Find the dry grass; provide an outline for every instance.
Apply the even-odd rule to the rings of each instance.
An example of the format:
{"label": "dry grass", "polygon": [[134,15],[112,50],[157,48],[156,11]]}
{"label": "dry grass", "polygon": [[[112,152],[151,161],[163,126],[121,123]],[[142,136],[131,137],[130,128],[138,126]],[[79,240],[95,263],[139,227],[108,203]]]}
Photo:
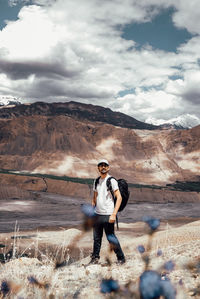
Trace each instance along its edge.
{"label": "dry grass", "polygon": [[[103,278],[111,278],[117,280],[120,286],[122,294],[128,286],[129,291],[138,290],[139,277],[144,270],[145,266],[144,260],[137,249],[137,245],[143,245],[147,250],[149,239],[149,235],[147,234],[140,237],[130,237],[131,233],[131,226],[133,230],[135,225],[127,225],[127,231],[124,231],[125,224],[119,238],[127,259],[126,264],[120,266],[115,263],[115,256],[109,250],[107,242],[103,241],[101,264],[87,266],[90,259],[89,254],[89,249],[92,245],[91,232],[85,233],[75,229],[52,232],[42,232],[34,234],[31,239],[20,238],[24,233],[18,231],[16,227],[12,244],[7,243],[8,247],[1,248],[1,253],[5,253],[9,246],[13,245],[14,251],[13,258],[8,262],[0,264],[0,282],[6,281],[10,291],[5,298],[30,298],[97,298],[122,298],[122,295],[105,295],[100,292],[100,284]],[[167,226],[165,230],[156,232],[153,236],[151,244],[150,260],[149,269],[153,269],[161,272],[166,272],[171,281],[176,288],[178,299],[191,298],[199,298],[193,289],[197,288],[200,281],[200,274],[196,268],[197,262],[200,261],[200,220],[177,228],[172,228]],[[163,264],[168,261],[172,261],[176,264],[173,272],[163,270]],[[105,266],[104,263],[108,257],[111,262],[111,266]],[[158,257],[157,254],[158,249],[162,249],[162,255]],[[18,257],[21,253],[26,253],[29,257]],[[137,298],[129,295],[125,298]],[[1,234],[1,240],[3,240],[4,234]],[[10,238],[9,233],[6,238]],[[73,255],[74,259],[70,260]]]}

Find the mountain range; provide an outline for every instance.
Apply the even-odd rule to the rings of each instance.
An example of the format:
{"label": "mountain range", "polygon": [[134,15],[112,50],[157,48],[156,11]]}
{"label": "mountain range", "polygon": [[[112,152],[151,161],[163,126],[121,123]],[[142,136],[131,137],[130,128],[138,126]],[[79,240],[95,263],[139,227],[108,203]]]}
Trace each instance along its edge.
{"label": "mountain range", "polygon": [[153,130],[158,128],[158,126],[153,125],[141,122],[129,116],[119,112],[113,112],[111,109],[87,104],[79,103],[71,101],[72,102],[60,103],[54,103],[36,102],[32,104],[11,105],[1,107],[0,112],[0,118],[7,119],[22,116],[32,116],[36,115],[45,116],[69,116],[75,119],[85,121],[83,120],[107,123],[117,126],[126,128],[139,129],[144,129]]}
{"label": "mountain range", "polygon": [[194,127],[200,124],[200,120],[197,116],[189,114],[183,114],[185,115],[181,115],[175,118],[170,119],[166,121],[166,120],[159,119],[155,119],[151,117],[149,117],[146,121],[147,123],[159,126],[163,128],[169,128],[182,129],[186,129]]}
{"label": "mountain range", "polygon": [[21,103],[17,98],[10,96],[0,96],[0,107],[4,106],[17,105],[21,105]]}
{"label": "mountain range", "polygon": [[[150,129],[160,128],[167,129],[171,128],[178,129],[186,129],[194,127],[200,124],[200,120],[196,115],[188,114],[184,114],[168,120],[160,119],[156,119],[152,117],[150,117],[143,122],[143,127]],[[17,105],[22,105],[22,104],[19,99],[16,98],[11,96],[0,96],[0,107],[9,108]],[[138,126],[142,124],[141,120],[140,122],[136,120],[129,116],[129,120],[128,121],[128,116],[121,113],[119,113],[121,114],[117,117],[121,119],[126,118],[127,126],[128,128],[130,125],[130,123],[137,123]],[[77,112],[77,116],[82,117],[83,115]],[[108,109],[107,111],[108,117],[110,109]],[[108,122],[108,118],[104,120],[106,121],[104,122]],[[58,107],[60,104],[57,103]],[[116,111],[115,113],[115,118],[116,116]],[[152,127],[148,125],[153,125]],[[76,102],[74,102],[75,104],[76,106]],[[80,107],[81,103],[79,103]],[[66,111],[69,112],[71,111]]]}
{"label": "mountain range", "polygon": [[110,161],[112,175],[125,178],[131,183],[163,185],[177,181],[194,180],[199,180],[200,162],[200,126],[185,130],[176,130],[172,129],[164,130],[159,127],[143,123],[121,113],[103,107],[72,102],[64,103],[49,103],[38,102],[31,104],[26,104],[0,108],[0,168],[31,172],[87,178],[95,178],[98,174],[96,165],[99,158],[104,157]]}

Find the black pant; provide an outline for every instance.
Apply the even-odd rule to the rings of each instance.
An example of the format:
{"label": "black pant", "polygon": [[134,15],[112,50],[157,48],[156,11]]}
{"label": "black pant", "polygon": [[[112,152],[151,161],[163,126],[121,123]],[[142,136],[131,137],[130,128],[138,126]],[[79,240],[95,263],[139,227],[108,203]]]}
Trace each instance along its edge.
{"label": "black pant", "polygon": [[116,255],[118,260],[123,260],[124,258],[124,254],[122,250],[119,242],[114,232],[114,223],[109,223],[109,215],[98,215],[97,214],[96,219],[93,229],[93,235],[94,241],[92,257],[96,258],[100,258],[99,254],[100,252],[103,234],[103,230],[105,231],[107,239],[112,239],[112,243],[114,239],[114,242],[115,246],[114,247],[114,251]]}

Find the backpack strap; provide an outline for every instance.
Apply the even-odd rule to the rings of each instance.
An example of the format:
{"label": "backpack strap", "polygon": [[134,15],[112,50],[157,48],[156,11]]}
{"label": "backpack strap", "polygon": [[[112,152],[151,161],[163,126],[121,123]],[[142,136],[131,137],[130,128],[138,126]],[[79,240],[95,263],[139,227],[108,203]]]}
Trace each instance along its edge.
{"label": "backpack strap", "polygon": [[98,183],[99,185],[100,175],[99,177],[95,179],[95,184],[94,182],[95,186],[95,190],[96,190]]}
{"label": "backpack strap", "polygon": [[[117,181],[114,177],[110,177],[108,178],[106,184],[107,182],[107,187],[108,191],[110,191],[114,201],[114,205],[116,201],[116,196],[115,198],[111,183],[111,179],[115,179]],[[116,215],[116,220],[117,230],[119,230],[118,219],[118,215]]]}
{"label": "backpack strap", "polygon": [[118,215],[116,215],[116,220],[117,230],[119,230],[118,217]]}
{"label": "backpack strap", "polygon": [[115,198],[114,193],[112,188],[111,179],[115,179],[116,180],[115,178],[111,176],[111,177],[108,178],[106,182],[107,186],[107,190],[110,191],[114,201],[115,201]]}

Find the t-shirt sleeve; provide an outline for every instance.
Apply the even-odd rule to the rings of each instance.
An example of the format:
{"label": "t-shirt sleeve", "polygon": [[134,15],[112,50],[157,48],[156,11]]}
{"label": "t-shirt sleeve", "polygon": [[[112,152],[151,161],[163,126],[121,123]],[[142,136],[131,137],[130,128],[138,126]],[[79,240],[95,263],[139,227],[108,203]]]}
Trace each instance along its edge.
{"label": "t-shirt sleeve", "polygon": [[112,188],[112,189],[114,192],[119,189],[118,183],[117,180],[112,178],[111,180]]}

